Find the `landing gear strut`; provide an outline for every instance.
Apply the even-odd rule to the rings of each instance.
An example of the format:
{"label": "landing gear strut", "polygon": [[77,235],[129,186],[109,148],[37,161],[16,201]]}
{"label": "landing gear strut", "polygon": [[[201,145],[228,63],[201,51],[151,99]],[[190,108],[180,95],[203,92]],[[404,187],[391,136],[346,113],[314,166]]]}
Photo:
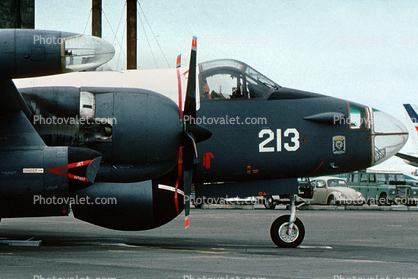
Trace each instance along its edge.
{"label": "landing gear strut", "polygon": [[305,233],[304,227],[302,223],[296,216],[296,208],[295,201],[296,195],[290,195],[290,204],[291,214],[281,216],[276,219],[271,226],[270,231],[270,235],[272,240],[278,247],[285,248],[294,248],[298,246],[303,241]]}

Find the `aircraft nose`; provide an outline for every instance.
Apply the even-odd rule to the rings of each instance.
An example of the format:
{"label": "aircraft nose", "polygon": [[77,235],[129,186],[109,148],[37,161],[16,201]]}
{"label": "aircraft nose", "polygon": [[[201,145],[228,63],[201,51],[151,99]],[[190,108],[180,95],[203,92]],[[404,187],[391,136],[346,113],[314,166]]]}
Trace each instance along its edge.
{"label": "aircraft nose", "polygon": [[408,138],[408,131],[404,124],[395,118],[383,112],[376,109],[372,109],[373,115],[373,126],[372,135],[373,143],[374,165],[378,164],[388,159],[392,156],[396,154],[405,144]]}

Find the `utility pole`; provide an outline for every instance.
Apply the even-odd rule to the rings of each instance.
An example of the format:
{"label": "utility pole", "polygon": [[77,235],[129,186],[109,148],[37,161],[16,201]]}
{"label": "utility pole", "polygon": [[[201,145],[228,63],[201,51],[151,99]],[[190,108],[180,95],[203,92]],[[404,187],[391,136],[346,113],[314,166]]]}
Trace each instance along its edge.
{"label": "utility pole", "polygon": [[133,69],[137,69],[137,0],[127,0],[127,56],[127,70]]}
{"label": "utility pole", "polygon": [[34,29],[35,25],[34,4],[34,0],[1,0],[0,5],[0,28],[19,28]]}
{"label": "utility pole", "polygon": [[92,36],[100,37],[101,39],[102,35],[102,0],[92,0]]}

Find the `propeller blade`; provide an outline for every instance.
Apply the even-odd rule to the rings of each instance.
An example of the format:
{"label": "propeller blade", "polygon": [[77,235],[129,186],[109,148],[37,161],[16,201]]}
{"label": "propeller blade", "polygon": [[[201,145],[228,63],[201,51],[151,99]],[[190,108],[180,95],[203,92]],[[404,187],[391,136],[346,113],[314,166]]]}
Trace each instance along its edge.
{"label": "propeller blade", "polygon": [[[175,202],[176,211],[177,215],[180,214],[180,210],[178,200],[178,192],[179,186],[182,180],[183,166],[183,153],[182,147],[180,144],[179,148],[178,169],[178,177],[176,181],[175,188],[175,192],[174,196]],[[179,113],[179,117],[181,121],[182,119],[182,92],[181,83],[180,72],[179,68],[181,67],[181,55],[178,55],[176,62],[176,67],[178,86],[178,91]]]}
{"label": "propeller blade", "polygon": [[189,119],[195,119],[196,117],[196,72],[197,50],[197,38],[193,36],[189,66],[188,82],[187,85],[185,105],[184,112],[185,115],[189,116],[188,120]]}
{"label": "propeller blade", "polygon": [[[197,38],[193,36],[192,42],[188,74],[187,86],[184,113],[184,119],[191,120],[196,118],[196,74],[197,52]],[[189,123],[185,123],[185,134],[188,135],[184,137],[185,141],[184,143],[185,147],[185,151],[183,156],[184,170],[188,171],[192,170],[195,160],[195,156],[197,157],[197,151],[195,145],[194,133],[188,132],[190,126],[195,126],[193,122]]]}
{"label": "propeller blade", "polygon": [[192,171],[185,171],[183,174],[184,191],[185,197],[185,202],[184,206],[185,214],[185,226],[186,230],[189,226],[190,224],[189,214],[190,216],[190,197],[191,193],[192,177]]}
{"label": "propeller blade", "polygon": [[193,172],[194,166],[197,162],[198,153],[196,143],[209,139],[212,134],[208,129],[195,125],[196,113],[196,77],[197,55],[197,38],[193,37],[192,42],[187,85],[183,116],[181,112],[182,106],[181,88],[179,66],[180,68],[180,55],[177,59],[176,68],[177,66],[178,92],[179,100],[180,118],[184,124],[184,129],[182,138],[184,147],[179,146],[178,177],[176,181],[175,200],[177,213],[179,212],[178,197],[178,187],[182,185],[184,193],[185,225],[186,229],[189,227],[190,203],[190,198],[193,179]]}
{"label": "propeller blade", "polygon": [[179,69],[181,66],[181,55],[178,55],[176,62],[177,82],[178,80],[178,101],[179,105],[180,119],[181,121],[183,119],[182,112],[182,90],[181,86],[180,69]]}
{"label": "propeller blade", "polygon": [[[193,168],[197,155],[197,151],[195,141],[193,134],[187,132],[187,128],[189,125],[185,122],[185,137],[183,157],[183,178],[185,198],[185,202],[184,206],[185,210],[185,228],[188,229],[190,222],[189,218],[190,210],[190,197],[192,184],[192,180]],[[188,116],[187,120],[196,119],[196,78],[197,44],[197,38],[193,36],[192,42],[189,66],[189,72],[187,84],[186,97],[184,111],[184,116]]]}

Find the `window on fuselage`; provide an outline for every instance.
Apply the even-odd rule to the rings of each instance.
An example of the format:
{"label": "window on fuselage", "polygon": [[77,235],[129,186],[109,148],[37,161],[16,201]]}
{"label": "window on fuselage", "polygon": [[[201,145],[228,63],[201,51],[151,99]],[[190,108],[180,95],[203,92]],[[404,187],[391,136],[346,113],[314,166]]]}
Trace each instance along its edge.
{"label": "window on fuselage", "polygon": [[367,107],[365,107],[358,105],[350,103],[349,106],[349,123],[350,129],[355,130],[359,130],[370,129],[370,117],[369,112]]}

